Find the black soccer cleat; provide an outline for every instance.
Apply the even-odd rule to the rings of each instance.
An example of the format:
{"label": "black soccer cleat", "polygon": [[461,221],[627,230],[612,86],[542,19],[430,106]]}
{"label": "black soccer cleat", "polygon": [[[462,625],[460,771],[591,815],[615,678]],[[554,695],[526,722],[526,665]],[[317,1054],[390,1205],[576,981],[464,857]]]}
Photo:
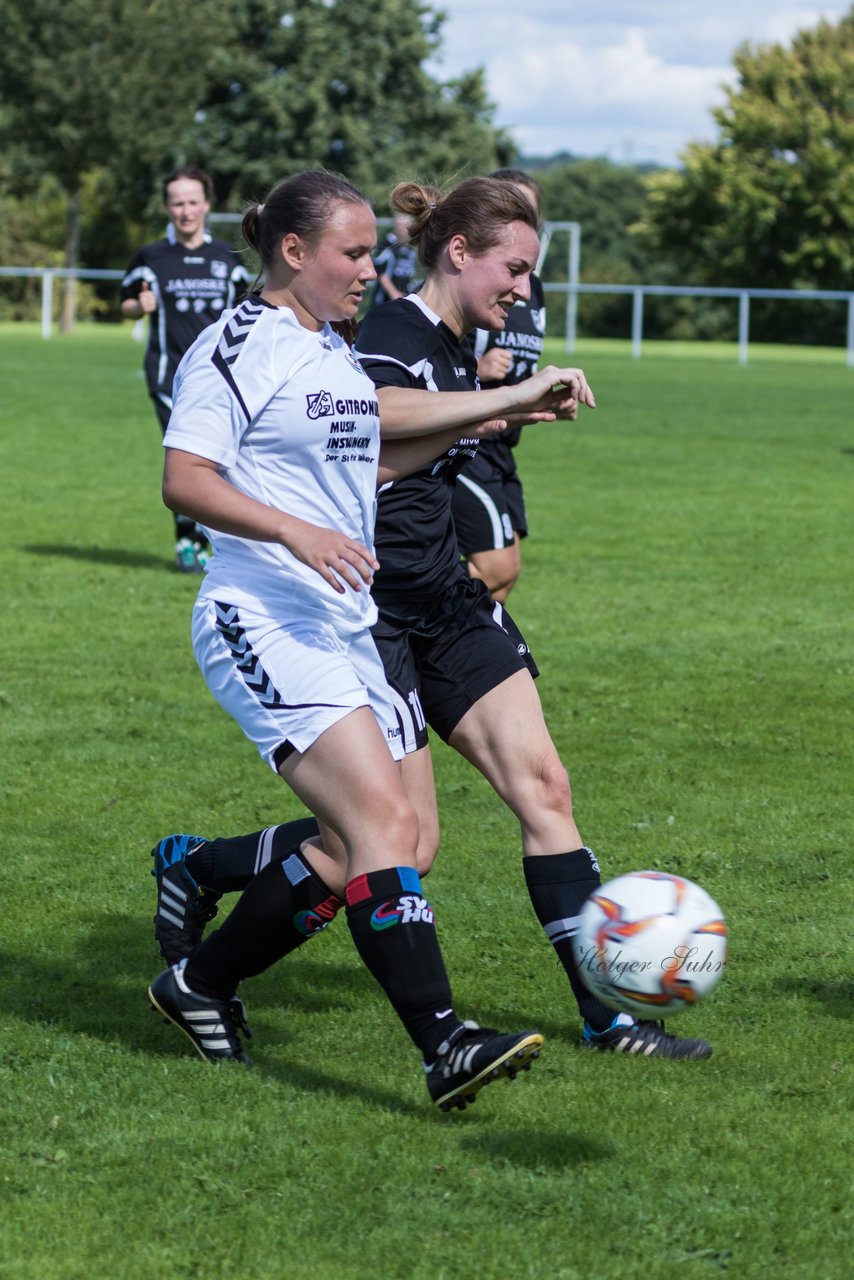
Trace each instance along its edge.
{"label": "black soccer cleat", "polygon": [[453,1037],[442,1045],[434,1062],[426,1066],[428,1091],[435,1105],[446,1112],[455,1107],[461,1110],[474,1101],[478,1092],[487,1085],[501,1078],[513,1079],[519,1070],[529,1070],[532,1062],[540,1055],[543,1038],[538,1032],[530,1031],[508,1034],[481,1027],[468,1020]]}
{"label": "black soccer cleat", "polygon": [[702,1038],[679,1037],[666,1033],[663,1022],[633,1020],[630,1015],[621,1014],[616,1016],[608,1028],[597,1032],[586,1022],[580,1040],[583,1047],[605,1051],[631,1054],[646,1057],[654,1056],[672,1059],[696,1059],[707,1058],[712,1055],[712,1046]]}
{"label": "black soccer cleat", "polygon": [[152,873],[155,877],[157,886],[157,901],[154,919],[155,935],[162,956],[168,965],[173,965],[188,957],[201,940],[206,924],[217,915],[217,904],[221,895],[199,885],[186,867],[186,858],[206,842],[198,836],[176,834],[165,837],[151,851],[154,862]]}
{"label": "black soccer cleat", "polygon": [[252,1034],[249,1028],[243,1003],[236,995],[227,1000],[200,995],[188,989],[183,976],[183,965],[175,965],[160,974],[149,987],[148,994],[153,1009],[186,1034],[202,1057],[211,1062],[229,1061],[249,1065],[252,1061],[245,1053],[239,1036],[241,1032],[248,1040]]}

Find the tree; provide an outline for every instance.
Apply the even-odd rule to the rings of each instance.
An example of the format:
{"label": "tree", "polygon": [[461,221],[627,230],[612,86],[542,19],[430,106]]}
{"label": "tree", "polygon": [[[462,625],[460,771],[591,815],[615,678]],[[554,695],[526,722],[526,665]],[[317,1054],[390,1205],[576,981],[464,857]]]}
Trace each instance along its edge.
{"label": "tree", "polygon": [[[581,223],[581,279],[588,282],[605,283],[630,283],[654,277],[639,246],[629,233],[629,227],[642,216],[646,196],[642,171],[635,167],[616,164],[604,158],[579,159],[564,154],[549,160],[529,160],[525,162],[542,187],[544,216],[551,221],[575,221]],[[579,321],[585,331],[601,335],[626,334],[631,300],[622,295],[582,295],[579,302]],[[543,266],[543,277],[547,282],[566,280],[566,241],[556,237]],[[564,297],[552,294],[556,301],[549,319],[549,332],[561,334],[565,315]]]}
{"label": "tree", "polygon": [[330,0],[236,0],[232,15],[235,38],[220,51],[215,82],[202,104],[187,142],[188,150],[216,175],[218,200],[233,205],[261,195],[276,178],[304,167],[321,166],[342,173],[379,201],[395,181],[417,175],[440,180],[485,170],[510,161],[515,151],[507,138],[491,126],[491,112],[480,69],[445,84],[432,79],[423,65],[439,49],[442,16],[414,0],[361,0],[358,5]]}
{"label": "tree", "polygon": [[844,289],[854,287],[854,8],[836,24],[826,21],[796,34],[791,45],[740,46],[733,59],[739,82],[727,92],[727,104],[712,113],[721,131],[717,143],[688,146],[681,171],[656,174],[648,179],[649,205],[637,229],[640,245],[675,261],[691,281],[718,285]]}
{"label": "tree", "polygon": [[[149,171],[175,143],[176,130],[186,128],[204,91],[211,54],[222,28],[223,0],[28,0],[0,0],[0,103],[0,146],[15,159],[15,193],[31,195],[48,176],[66,197],[65,264],[71,268],[78,264],[81,196],[87,175],[100,166],[116,172]],[[72,283],[66,294],[65,327],[72,322],[75,295]]]}

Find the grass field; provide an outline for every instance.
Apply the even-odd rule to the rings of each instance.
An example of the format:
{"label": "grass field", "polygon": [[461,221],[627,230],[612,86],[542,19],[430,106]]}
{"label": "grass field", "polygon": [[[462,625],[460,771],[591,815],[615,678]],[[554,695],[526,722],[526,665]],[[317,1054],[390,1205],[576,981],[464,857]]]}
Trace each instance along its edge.
{"label": "grass field", "polygon": [[544,671],[539,686],[553,734],[571,770],[580,828],[608,874],[651,865],[699,879],[723,906],[732,929],[729,971],[715,995],[680,1026],[715,1042],[709,1063],[632,1061],[583,1053],[561,973],[536,923],[520,876],[518,829],[480,777],[439,743],[435,752],[444,848],[429,884],[460,1009],[488,1024],[539,1026],[548,1037],[542,1061],[517,1084],[491,1087],[464,1116],[431,1112],[415,1054],[338,924],[277,970],[247,984],[256,1066],[248,1072],[209,1068],[147,1008],[145,985],[160,967],[151,933],[150,845],[171,830],[230,835],[302,812],[208,695],[189,651],[188,616],[196,585],[172,571],[170,518],[159,503],[160,441],[128,329],[100,329],[46,342],[23,326],[2,329],[2,568],[6,645],[0,676],[3,1032],[0,1053],[0,1275],[6,1280],[367,1280],[435,1280],[771,1277],[836,1280],[851,1271],[851,795],[854,706],[852,523],[854,376],[838,353],[753,350],[744,369],[731,349],[646,346],[639,363],[620,344],[590,343],[579,351],[600,405],[574,426],[531,428],[520,449],[532,530],[512,607]]}

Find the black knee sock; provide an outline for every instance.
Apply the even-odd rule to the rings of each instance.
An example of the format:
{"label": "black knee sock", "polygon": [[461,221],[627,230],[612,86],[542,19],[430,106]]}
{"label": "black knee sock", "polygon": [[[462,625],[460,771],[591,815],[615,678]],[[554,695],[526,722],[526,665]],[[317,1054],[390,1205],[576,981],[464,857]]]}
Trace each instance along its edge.
{"label": "black knee sock", "polygon": [[315,817],[308,817],[244,835],[207,841],[187,857],[186,865],[196,882],[205,888],[220,893],[241,890],[270,863],[279,860],[306,840],[318,835],[319,829]]}
{"label": "black knee sock", "polygon": [[567,975],[581,1015],[596,1031],[610,1026],[615,1014],[588,991],[581,978],[573,949],[577,930],[577,918],[583,904],[601,883],[598,863],[590,850],[583,848],[562,854],[523,857],[523,868],[528,889],[535,912]]}
{"label": "black knee sock", "polygon": [[298,852],[292,850],[284,860],[278,859],[253,878],[222,927],[208,936],[190,956],[185,971],[186,985],[200,994],[226,999],[234,993],[240,980],[265,970],[327,926],[343,903],[329,888]]}
{"label": "black knee sock", "polygon": [[410,1036],[428,1063],[435,1058],[441,1044],[461,1025],[453,1010],[451,991],[434,925],[432,908],[423,896],[419,877],[415,868],[397,867],[378,871],[354,878],[346,886],[347,919],[355,945],[365,965],[381,986]]}

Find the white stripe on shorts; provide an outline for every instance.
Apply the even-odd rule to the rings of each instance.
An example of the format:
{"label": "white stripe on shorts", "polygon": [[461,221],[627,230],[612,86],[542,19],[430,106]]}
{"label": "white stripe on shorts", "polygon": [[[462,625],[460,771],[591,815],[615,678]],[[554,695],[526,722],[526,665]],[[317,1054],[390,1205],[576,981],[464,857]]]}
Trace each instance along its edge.
{"label": "white stripe on shorts", "polygon": [[272,856],[273,836],[278,827],[274,826],[264,830],[261,834],[258,844],[254,870],[254,875],[258,875],[270,862]]}
{"label": "white stripe on shorts", "polygon": [[457,482],[467,488],[483,507],[491,523],[493,539],[493,549],[500,550],[504,549],[506,545],[501,515],[496,505],[486,490],[482,488],[464,474],[457,475]]}

